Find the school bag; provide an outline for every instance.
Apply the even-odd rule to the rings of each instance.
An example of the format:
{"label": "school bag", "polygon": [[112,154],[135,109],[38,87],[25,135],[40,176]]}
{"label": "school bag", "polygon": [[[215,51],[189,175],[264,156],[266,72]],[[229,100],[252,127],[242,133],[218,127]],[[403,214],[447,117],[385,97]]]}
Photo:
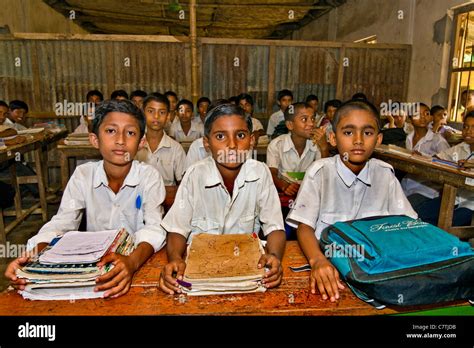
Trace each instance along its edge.
{"label": "school bag", "polygon": [[321,250],[337,269],[356,296],[380,309],[387,305],[409,306],[414,305],[431,304],[462,299],[474,301],[474,252],[469,243],[463,242],[456,237],[431,224],[405,216],[374,217],[336,223],[323,229],[320,239]]}

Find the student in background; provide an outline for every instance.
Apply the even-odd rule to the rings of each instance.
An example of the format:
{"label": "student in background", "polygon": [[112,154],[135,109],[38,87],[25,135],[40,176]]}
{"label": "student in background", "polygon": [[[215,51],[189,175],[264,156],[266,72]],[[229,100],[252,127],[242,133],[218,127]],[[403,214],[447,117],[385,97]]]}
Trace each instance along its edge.
{"label": "student in background", "polygon": [[238,97],[236,96],[230,96],[232,97],[228,98],[229,103],[236,105],[238,105]]}
{"label": "student in background", "polygon": [[269,170],[265,164],[249,158],[249,152],[253,146],[252,121],[241,108],[231,104],[223,104],[212,109],[206,117],[204,143],[213,155],[189,167],[176,194],[175,202],[162,222],[162,226],[167,232],[167,247],[168,263],[161,272],[160,287],[165,293],[172,294],[181,292],[176,279],[182,279],[186,266],[184,259],[186,244],[190,242],[193,236],[204,232],[213,234],[258,233],[261,226],[267,239],[266,252],[258,263],[258,268],[266,267],[270,270],[265,273],[263,283],[268,289],[280,284],[282,277],[281,261],[285,245],[285,235],[278,194],[272,182]]}
{"label": "student in background", "polygon": [[[474,111],[473,111],[464,116],[463,129],[462,133],[463,137],[463,141],[455,146],[447,149],[435,155],[438,158],[462,164],[474,153]],[[457,192],[456,204],[453,214],[452,226],[467,226],[471,225],[474,207],[474,192],[461,188]],[[416,209],[420,218],[425,221],[437,226],[441,203],[441,199],[438,194],[434,198],[422,197],[418,197]],[[438,187],[438,193],[439,193],[442,187]],[[474,163],[474,154],[472,160]]]}
{"label": "student in background", "polygon": [[191,101],[186,99],[182,99],[176,106],[178,114],[179,121],[171,124],[170,131],[170,136],[174,138],[177,142],[191,142],[203,136],[204,132],[203,125],[195,120],[193,120],[193,112],[194,107]]}
{"label": "student in background", "polygon": [[[124,228],[130,233],[134,235],[135,249],[128,257],[113,253],[105,255],[97,265],[102,266],[108,263],[113,263],[115,267],[97,279],[96,291],[106,291],[104,296],[113,298],[123,295],[129,290],[133,275],[152,254],[162,248],[166,239],[165,232],[159,227],[162,217],[162,203],[165,197],[165,189],[159,172],[151,166],[132,160],[142,143],[145,127],[145,122],[142,111],[129,101],[118,101],[112,100],[103,103],[97,108],[90,140],[94,147],[99,149],[103,160],[77,167],[67,185],[57,214],[41,228],[37,235],[29,240],[27,246],[29,251],[40,251],[59,234],[78,229],[85,210],[88,231],[97,231]],[[4,274],[16,288],[24,289],[26,280],[17,278],[15,274],[16,269],[28,262],[29,257],[20,257],[9,264]]]}
{"label": "student in background", "polygon": [[452,134],[457,133],[455,129],[447,125],[447,112],[444,107],[439,105],[435,105],[430,109],[430,113],[433,117],[433,121],[429,124],[429,128],[435,133],[441,134],[445,139],[449,138]]}
{"label": "student in background", "polygon": [[293,103],[293,94],[289,89],[284,89],[279,92],[277,98],[277,102],[280,109],[276,112],[271,115],[268,122],[267,132],[266,132],[270,139],[271,137],[272,139],[275,129],[280,122],[284,121],[284,112],[289,105]]}
{"label": "student in background", "polygon": [[101,103],[104,99],[103,94],[98,90],[91,90],[87,93],[86,98],[87,102],[90,103],[94,103],[96,106]]}
{"label": "student in background", "polygon": [[255,144],[258,144],[259,137],[265,135],[265,132],[262,123],[258,119],[253,117],[253,108],[254,102],[252,96],[248,94],[242,93],[237,98],[237,104],[243,109],[246,114],[251,117],[253,128],[253,133],[255,140]]}
{"label": "student in background", "polygon": [[144,100],[147,96],[147,94],[145,91],[141,90],[134,90],[130,95],[130,99],[138,108],[142,109]]}
{"label": "student in background", "polygon": [[178,98],[177,94],[173,91],[168,91],[164,93],[165,97],[169,100],[170,106],[170,112],[169,123],[170,125],[174,123],[179,121],[179,118],[175,116],[177,116],[177,108]]}
{"label": "student in background", "polygon": [[337,99],[327,101],[324,105],[324,115],[323,117],[317,125],[318,127],[322,127],[328,125],[328,128],[332,128],[331,125],[332,120],[338,108],[342,105],[342,101],[341,101]]}
{"label": "student in background", "polygon": [[314,145],[311,139],[315,124],[314,111],[310,105],[305,103],[295,103],[286,109],[284,114],[286,125],[290,133],[282,135],[272,140],[269,144],[267,150],[267,158],[266,162],[271,172],[273,181],[278,190],[289,196],[296,196],[299,189],[300,185],[296,183],[289,183],[283,179],[282,175],[288,172],[306,172],[307,168],[316,160],[329,155],[328,145],[325,136],[321,137],[321,150],[318,145]]}
{"label": "student in background", "polygon": [[324,300],[336,301],[339,297],[339,290],[344,288],[341,283],[338,271],[326,258],[319,246],[319,238],[324,228],[338,221],[345,221],[373,216],[394,215],[401,214],[416,218],[416,214],[405,197],[391,165],[377,159],[370,159],[373,149],[381,143],[382,137],[380,133],[380,117],[376,108],[371,103],[360,101],[350,101],[343,104],[337,111],[332,121],[335,132],[330,134],[330,141],[339,151],[338,155],[316,161],[308,168],[295,203],[286,220],[289,225],[297,228],[298,241],[311,266],[310,283],[313,295],[318,290]]}
{"label": "student in background", "polygon": [[26,116],[29,110],[27,105],[24,101],[18,100],[12,100],[9,105],[9,110],[7,114],[7,118],[4,122],[4,124],[13,128],[19,131],[27,129],[26,125]]}
{"label": "student in background", "polygon": [[186,155],[181,145],[166,134],[164,128],[169,115],[169,102],[167,98],[162,95],[158,97],[154,96],[150,96],[145,99],[143,103],[143,110],[146,122],[146,131],[145,144],[137,153],[135,159],[153,166],[159,171],[163,179],[165,186],[173,186],[180,183],[185,170],[185,161]]}
{"label": "student in background", "polygon": [[111,97],[110,99],[119,101],[124,100],[128,100],[129,98],[129,97],[128,93],[124,90],[116,90],[112,92]]}
{"label": "student in background", "polygon": [[[86,95],[86,100],[87,102],[85,106],[84,113],[81,117],[79,126],[76,127],[73,133],[88,133],[91,126],[92,121],[95,116],[95,110],[98,105],[103,101],[103,96],[101,92],[97,90],[90,90]],[[92,160],[78,160],[77,164],[83,164],[88,162]]]}
{"label": "student in background", "polygon": [[0,101],[0,125],[3,125],[7,118],[7,116],[9,109],[8,105],[5,101],[1,100]]}
{"label": "student in background", "polygon": [[316,123],[322,115],[319,115],[318,111],[319,105],[319,100],[318,96],[314,95],[315,94],[311,94],[306,97],[306,103],[308,104],[312,107],[314,111],[315,117]]}
{"label": "student in background", "polygon": [[196,106],[197,104],[198,117],[195,118],[196,120],[204,125],[205,118],[207,114],[209,107],[209,106],[211,103],[210,99],[206,97],[201,97],[197,102]]}

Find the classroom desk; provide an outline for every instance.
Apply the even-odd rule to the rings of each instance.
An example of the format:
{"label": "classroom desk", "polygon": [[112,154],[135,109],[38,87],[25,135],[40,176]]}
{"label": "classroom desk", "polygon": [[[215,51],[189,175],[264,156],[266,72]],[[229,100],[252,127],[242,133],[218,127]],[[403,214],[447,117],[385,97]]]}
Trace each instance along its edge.
{"label": "classroom desk", "polygon": [[[190,297],[183,295],[169,295],[162,292],[157,288],[160,272],[166,261],[166,255],[163,249],[150,258],[136,274],[133,280],[131,289],[128,294],[119,298],[110,300],[101,299],[68,301],[31,301],[25,300],[14,291],[6,291],[0,294],[0,315],[4,316],[43,315],[75,315],[79,316],[90,315],[96,316],[145,315],[247,315],[270,316],[282,315],[287,316],[294,315],[298,316],[371,315],[405,313],[418,310],[435,308],[437,306],[422,306],[399,309],[388,309],[378,310],[355,297],[347,287],[341,291],[341,297],[337,304],[322,300],[320,296],[310,294],[309,287],[309,272],[294,273],[288,267],[301,265],[307,262],[296,241],[289,241],[286,245],[286,251],[282,264],[284,272],[284,277],[280,286],[263,293],[225,295]],[[467,302],[459,301],[442,306],[445,308],[463,305]]]}
{"label": "classroom desk", "polygon": [[[0,210],[0,244],[6,243],[6,235],[15,227],[25,219],[32,213],[41,213],[44,223],[47,219],[47,206],[41,156],[41,150],[43,139],[43,134],[38,134],[33,136],[28,137],[27,141],[21,144],[9,146],[5,149],[0,151],[0,163],[12,160],[14,161],[19,156],[29,152],[33,152],[34,158],[36,175],[32,176],[23,176],[18,178],[16,174],[16,169],[15,165],[10,165],[11,185],[15,188],[16,194],[14,199],[15,205],[15,211],[14,213],[15,219],[6,226],[4,224],[3,216],[6,215],[5,212]],[[27,209],[22,209],[21,196],[19,185],[22,183],[37,184],[40,198],[39,202]]]}
{"label": "classroom desk", "polygon": [[438,223],[438,227],[455,235],[463,239],[474,238],[474,226],[460,227],[452,227],[452,221],[457,189],[462,188],[469,190],[474,191],[474,172],[462,171],[449,166],[425,161],[416,157],[407,157],[394,153],[388,153],[384,146],[375,149],[373,156],[390,164],[395,168],[411,174],[415,174],[434,182],[442,184],[443,188],[441,199],[441,205]]}

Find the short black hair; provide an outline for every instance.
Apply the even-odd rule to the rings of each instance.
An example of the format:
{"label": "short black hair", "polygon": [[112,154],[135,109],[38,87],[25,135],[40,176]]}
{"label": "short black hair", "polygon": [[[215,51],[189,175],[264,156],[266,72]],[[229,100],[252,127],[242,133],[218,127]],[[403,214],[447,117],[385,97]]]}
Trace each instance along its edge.
{"label": "short black hair", "polygon": [[251,105],[252,105],[253,107],[254,103],[252,96],[248,94],[244,93],[243,93],[237,96],[237,104],[239,104],[241,100],[245,100],[246,101]]}
{"label": "short black hair", "polygon": [[284,112],[284,120],[287,121],[293,121],[299,109],[312,109],[312,108],[308,103],[304,102],[298,102],[290,105]]}
{"label": "short black hair", "polygon": [[176,98],[177,100],[178,98],[177,94],[173,91],[168,91],[163,94],[167,97],[172,96]]}
{"label": "short black hair", "polygon": [[2,106],[8,108],[10,107],[8,105],[5,101],[1,100],[0,100],[0,106]]}
{"label": "short black hair", "polygon": [[245,120],[250,134],[253,132],[252,121],[251,117],[246,115],[244,111],[240,106],[234,104],[228,103],[224,103],[226,104],[221,104],[211,109],[207,114],[204,123],[204,134],[207,138],[209,136],[212,128],[212,125],[218,117],[236,115],[240,117]]}
{"label": "short black hair", "polygon": [[90,90],[86,95],[86,100],[93,96],[98,96],[101,102],[102,101],[104,100],[103,94],[98,90]]}
{"label": "short black hair", "polygon": [[194,106],[192,102],[190,100],[186,99],[183,99],[179,101],[176,106],[176,110],[180,111],[179,110],[180,106],[184,105],[188,105],[190,107],[193,112],[194,110]]}
{"label": "short black hair", "polygon": [[202,97],[198,99],[197,103],[196,104],[198,108],[200,104],[206,102],[210,105],[211,103],[210,99],[206,97]]}
{"label": "short black hair", "polygon": [[19,100],[14,100],[9,103],[9,109],[12,111],[18,109],[24,109],[27,114],[29,110],[29,109],[27,104],[23,101]]}
{"label": "short black hair", "polygon": [[434,105],[436,106],[432,106],[430,110],[430,114],[433,115],[437,112],[441,110],[445,110],[445,107],[444,107],[440,105]]}
{"label": "short black hair", "polygon": [[474,118],[474,111],[471,111],[466,114],[465,115],[463,121],[464,124],[468,118]]}
{"label": "short black hair", "polygon": [[351,100],[357,100],[368,101],[367,97],[364,93],[360,92],[355,93],[352,97]]}
{"label": "short black hair", "polygon": [[290,96],[293,100],[293,94],[290,90],[286,89],[282,89],[284,90],[279,91],[277,96],[277,100],[280,101],[281,101],[282,98],[286,96]]}
{"label": "short black hair", "polygon": [[208,112],[209,111],[214,108],[220,105],[225,104],[233,104],[227,99],[217,99],[213,101],[212,101],[208,108]]}
{"label": "short black hair", "polygon": [[124,90],[114,90],[111,95],[111,99],[116,99],[118,97],[123,97],[128,100],[129,98],[128,93]]}
{"label": "short black hair", "polygon": [[232,96],[228,98],[229,103],[233,103],[238,104],[238,97],[236,96]]}
{"label": "short black hair", "polygon": [[333,107],[338,108],[343,104],[341,100],[337,99],[333,99],[328,101],[324,104],[324,113],[327,113],[329,107]]}
{"label": "short black hair", "polygon": [[132,99],[132,98],[137,96],[142,98],[146,98],[147,97],[147,93],[145,91],[141,90],[137,89],[139,90],[132,91],[130,95],[130,99]]}
{"label": "short black hair", "polygon": [[319,99],[317,95],[311,94],[307,96],[305,102],[306,100],[306,104],[307,103],[314,100],[319,102]]}
{"label": "short black hair", "polygon": [[359,110],[366,111],[373,115],[376,121],[377,125],[377,132],[380,132],[381,128],[381,121],[379,112],[375,106],[371,103],[367,101],[361,100],[349,100],[341,105],[337,110],[331,123],[333,128],[333,131],[336,132],[337,126],[343,116],[344,116],[349,112],[355,110]]}
{"label": "short black hair", "polygon": [[95,110],[95,116],[93,120],[92,127],[93,133],[99,136],[99,128],[107,114],[114,112],[119,112],[128,114],[134,117],[138,121],[139,125],[140,135],[140,139],[142,138],[145,132],[145,125],[146,127],[145,119],[143,113],[135,104],[128,100],[115,100],[113,99],[105,101],[98,106]]}
{"label": "short black hair", "polygon": [[158,95],[153,94],[146,97],[143,102],[143,109],[144,111],[146,107],[148,103],[149,103],[152,101],[165,104],[166,106],[167,111],[170,112],[170,103],[168,99],[163,95],[162,94],[158,94]]}

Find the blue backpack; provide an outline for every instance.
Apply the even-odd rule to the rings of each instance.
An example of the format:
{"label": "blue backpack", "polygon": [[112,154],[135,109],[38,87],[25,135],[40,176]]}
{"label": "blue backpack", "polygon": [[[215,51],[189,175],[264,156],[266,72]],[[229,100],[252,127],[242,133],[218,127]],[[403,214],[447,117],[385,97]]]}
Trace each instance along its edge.
{"label": "blue backpack", "polygon": [[336,268],[357,297],[379,308],[384,308],[385,304],[405,306],[428,304],[464,299],[474,299],[474,252],[469,243],[461,241],[456,237],[431,224],[405,216],[376,217],[336,223],[324,229],[321,234],[320,243],[322,251]]}

